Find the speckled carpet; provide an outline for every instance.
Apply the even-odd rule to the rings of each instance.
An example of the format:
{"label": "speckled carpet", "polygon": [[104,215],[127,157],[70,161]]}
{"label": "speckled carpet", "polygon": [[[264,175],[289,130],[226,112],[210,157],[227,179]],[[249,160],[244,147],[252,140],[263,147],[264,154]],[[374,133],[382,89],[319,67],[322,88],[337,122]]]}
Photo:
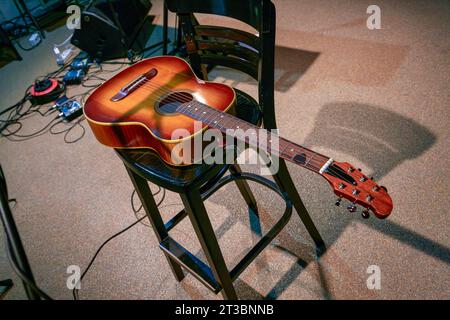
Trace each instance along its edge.
{"label": "speckled carpet", "polygon": [[[238,297],[247,299],[450,299],[449,157],[450,69],[450,6],[448,1],[377,1],[382,13],[382,30],[370,30],[366,28],[367,8],[373,1],[275,0],[277,12],[276,89],[277,121],[282,135],[341,161],[348,161],[358,166],[388,188],[395,205],[393,213],[387,220],[363,220],[358,213],[350,214],[344,206],[334,207],[334,196],[327,183],[316,175],[290,164],[289,168],[301,196],[328,247],[327,252],[317,261],[312,242],[296,214],[273,244],[264,251],[235,282]],[[23,142],[13,142],[0,137],[0,160],[8,181],[10,196],[18,199],[13,212],[38,284],[55,299],[72,299],[71,291],[66,286],[68,266],[77,265],[84,269],[99,245],[111,235],[135,221],[130,202],[132,186],[121,162],[113,152],[96,141],[84,122],[87,134],[77,143],[65,144],[61,135],[45,134]],[[219,299],[189,274],[180,284],[173,277],[151,229],[141,223],[107,244],[81,284],[80,299]],[[248,222],[247,210],[234,185],[230,184],[208,200],[206,205],[229,268],[233,267],[250,247],[254,238]],[[29,52],[20,51],[25,60],[11,63],[0,69],[0,110],[13,104],[21,98],[25,89],[35,78],[56,68],[51,50],[52,44],[62,42],[69,33],[64,27],[50,33],[39,47]],[[281,204],[276,196],[252,183],[251,185],[260,204],[263,229],[267,230],[280,214]],[[255,95],[255,84],[249,77],[223,69],[215,69],[210,76],[212,80],[229,84]],[[192,227],[187,219],[172,231],[173,238],[198,255],[203,256]],[[0,241],[0,279],[12,278],[16,285],[6,299],[24,299],[25,295],[20,282],[10,267]],[[182,207],[178,195],[168,193],[163,205],[164,218],[168,219]],[[381,288],[373,290],[367,288],[368,268],[373,265],[379,266],[381,274]],[[36,116],[25,120],[23,133],[30,133],[46,124],[49,119]],[[200,22],[217,22],[244,28],[237,21],[209,16],[199,16]],[[152,1],[156,24],[162,24],[161,1]],[[158,25],[152,37],[157,40],[162,31]],[[86,88],[72,88],[71,93],[83,92]],[[115,70],[116,66],[108,65],[104,69]]]}

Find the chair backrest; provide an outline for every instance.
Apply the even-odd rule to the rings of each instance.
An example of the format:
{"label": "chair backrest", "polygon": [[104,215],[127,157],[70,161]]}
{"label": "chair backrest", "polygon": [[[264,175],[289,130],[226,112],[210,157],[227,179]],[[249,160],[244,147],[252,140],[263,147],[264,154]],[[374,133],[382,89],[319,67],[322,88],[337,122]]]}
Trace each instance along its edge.
{"label": "chair backrest", "polygon": [[[269,129],[276,129],[274,105],[274,63],[276,18],[275,7],[270,0],[166,0],[167,8],[178,15],[191,64],[197,76],[202,77],[201,65],[220,65],[241,71],[249,75],[258,81],[258,100],[263,116],[264,128]],[[237,19],[251,26],[258,31],[258,36],[245,31],[220,26],[204,25],[199,25],[194,16],[195,13],[214,14]]]}

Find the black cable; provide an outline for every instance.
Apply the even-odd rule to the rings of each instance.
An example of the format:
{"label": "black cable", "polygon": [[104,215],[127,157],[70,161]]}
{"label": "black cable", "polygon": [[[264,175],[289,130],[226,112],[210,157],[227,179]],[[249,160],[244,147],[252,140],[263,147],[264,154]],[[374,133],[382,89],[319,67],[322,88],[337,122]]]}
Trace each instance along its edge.
{"label": "black cable", "polygon": [[[41,135],[45,133],[48,128],[53,124],[53,122],[59,118],[59,116],[53,118],[49,123],[42,128],[30,134],[23,134],[11,133],[8,129],[8,127],[3,128],[3,131],[9,132],[6,135],[2,133],[3,136],[7,138],[13,136],[18,138],[22,138],[19,140],[12,140],[15,141],[24,141]],[[58,121],[62,123],[62,120]]]}
{"label": "black cable", "polygon": [[[61,121],[53,124],[49,129],[49,133],[53,135],[58,135],[64,133],[64,142],[69,144],[74,143],[82,139],[85,135],[86,131],[85,127],[80,123],[85,120],[84,116],[81,117],[81,118],[77,120],[73,123],[68,123]],[[79,127],[83,130],[82,131],[81,135],[74,139],[69,140],[68,137],[71,132],[75,127]],[[59,124],[71,125],[67,128],[62,130],[55,131],[54,129],[57,125],[61,125]]]}
{"label": "black cable", "polygon": [[[12,249],[8,237],[5,237],[5,246],[8,260],[10,261],[11,266],[16,274],[39,295],[43,298],[47,300],[53,300],[50,296],[37,286],[34,282],[29,279],[26,275],[20,268],[17,262],[14,258],[12,254]],[[91,259],[72,292],[74,300],[79,300],[78,290],[76,287],[83,279],[95,261],[95,260],[103,248],[112,240],[125,232],[144,220],[147,216],[143,216],[128,226],[111,236],[100,245]],[[165,199],[166,194],[166,190],[158,186],[158,191],[153,194],[154,197],[162,191],[163,195],[157,205],[159,207]],[[133,197],[135,193],[134,189],[131,198],[132,207],[135,214],[142,208],[142,204],[136,212],[133,201]],[[6,192],[6,189],[0,191],[7,193]],[[11,199],[11,201],[15,201],[15,199]]]}
{"label": "black cable", "polygon": [[39,41],[35,44],[32,46],[28,48],[23,46],[20,42],[20,39],[16,39],[16,43],[22,50],[26,51],[30,51],[34,49],[42,43],[42,39],[39,35]]}
{"label": "black cable", "polygon": [[[93,264],[98,255],[105,245],[118,236],[130,229],[134,226],[136,225],[146,218],[147,218],[147,216],[143,216],[125,228],[116,233],[103,242],[97,250],[91,259],[86,268],[83,272],[79,280],[72,291],[73,296],[74,300],[79,300],[79,297],[78,293],[79,289],[76,288],[82,281],[85,276]],[[164,188],[161,188],[163,192],[163,196],[157,204],[158,208],[160,206],[165,199],[166,193]],[[160,190],[158,190],[156,194],[160,192]]]}
{"label": "black cable", "polygon": [[[131,196],[131,206],[136,219],[138,220],[142,218],[143,217],[139,217],[138,214],[141,210],[143,207],[142,203],[137,210],[134,203],[134,198],[136,194],[136,190],[134,189]],[[163,197],[165,197],[165,189],[157,185],[158,189],[153,195],[154,196],[158,195],[162,190],[164,193]],[[148,227],[151,227],[151,225],[142,221],[140,223]]]}
{"label": "black cable", "polygon": [[[0,120],[0,137],[2,136],[8,139],[8,140],[16,142],[28,140],[41,135],[45,133],[47,128],[52,127],[60,122],[54,123],[56,118],[51,121],[43,128],[33,133],[24,135],[19,133],[23,127],[21,120],[25,120],[27,118],[32,116],[36,113],[40,114],[44,118],[57,110],[55,109],[49,109],[44,112],[41,111],[41,105],[28,104],[31,96],[29,92],[30,88],[34,85],[30,85],[26,90],[24,95],[20,101],[0,112],[0,116],[7,117]],[[85,128],[80,122],[76,122],[69,128],[65,131],[64,140],[67,143],[73,143],[80,140],[85,134]],[[39,81],[48,78],[53,78],[57,76],[68,67],[75,58],[75,56],[64,65],[46,74],[46,75],[37,77],[34,81]],[[81,136],[75,139],[70,139],[69,136],[73,129],[78,126],[81,127]],[[65,86],[64,91],[64,95],[67,88]],[[84,95],[88,92],[82,94],[84,99]]]}

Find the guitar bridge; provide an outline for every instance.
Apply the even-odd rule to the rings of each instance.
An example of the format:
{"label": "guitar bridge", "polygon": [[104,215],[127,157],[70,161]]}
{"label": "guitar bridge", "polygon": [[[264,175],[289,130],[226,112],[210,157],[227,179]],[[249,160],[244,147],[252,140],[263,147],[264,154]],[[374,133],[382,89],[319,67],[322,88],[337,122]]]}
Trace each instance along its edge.
{"label": "guitar bridge", "polygon": [[144,74],[143,74],[132,81],[122,88],[121,88],[119,92],[114,95],[110,100],[114,102],[120,101],[136,90],[141,86],[153,78],[157,75],[157,71],[154,67],[152,69]]}

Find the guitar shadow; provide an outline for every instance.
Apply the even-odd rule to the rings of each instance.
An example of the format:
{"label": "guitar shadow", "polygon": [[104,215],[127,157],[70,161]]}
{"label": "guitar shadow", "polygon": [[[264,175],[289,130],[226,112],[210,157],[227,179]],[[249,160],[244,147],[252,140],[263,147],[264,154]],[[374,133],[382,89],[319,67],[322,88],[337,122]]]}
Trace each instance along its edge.
{"label": "guitar shadow", "polygon": [[[313,131],[305,138],[304,145],[313,148],[325,148],[350,155],[358,159],[374,171],[374,178],[379,179],[388,175],[392,170],[406,160],[414,159],[421,155],[434,144],[437,138],[431,131],[414,121],[395,113],[376,106],[350,102],[326,104],[317,115]],[[397,240],[421,252],[450,264],[450,249],[411,230],[389,220],[371,219],[364,224],[374,230]],[[287,251],[289,255],[294,257],[297,261],[287,273],[294,273],[289,276],[282,277],[265,298],[275,299],[293,282],[288,279],[294,279],[305,269],[303,257],[306,252],[300,247],[296,249],[297,244],[287,241],[281,241],[279,249],[295,247]],[[326,235],[328,248],[338,239],[345,228],[355,219],[360,221],[359,216],[355,217],[347,216],[342,219],[336,219],[328,215],[322,215],[315,219],[320,223],[322,234]],[[317,269],[320,277],[319,281],[323,290],[322,295],[325,299],[331,299],[332,295],[329,290],[319,258]],[[346,264],[342,261],[339,265],[349,277],[353,276],[345,269]],[[291,171],[294,181],[298,181],[295,172]],[[321,196],[317,195],[318,201]]]}
{"label": "guitar shadow", "polygon": [[320,111],[316,118],[314,129],[304,141],[304,145],[312,148],[317,147],[335,150],[353,156],[369,166],[373,171],[374,178],[379,179],[386,175],[405,160],[416,158],[436,142],[436,136],[425,127],[396,113],[374,106],[348,102],[346,103],[333,103],[325,105]]}
{"label": "guitar shadow", "polygon": [[[437,138],[431,131],[418,123],[401,115],[373,105],[360,104],[351,102],[325,104],[317,115],[314,128],[305,140],[304,145],[316,149],[324,148],[349,155],[357,159],[374,171],[374,178],[379,179],[387,175],[404,161],[416,158],[421,155],[434,144]],[[262,295],[241,280],[235,284],[240,297],[251,299],[276,299],[292,284],[309,264],[315,260],[321,292],[313,292],[327,299],[333,299],[332,294],[329,289],[323,264],[319,256],[317,260],[311,257],[311,251],[313,247],[306,246],[292,233],[298,229],[294,227],[285,229],[277,238],[279,242],[273,247],[290,257],[295,261],[287,271],[279,278],[266,295]],[[370,219],[364,222],[367,227],[386,235],[421,252],[450,264],[450,249],[411,230],[389,220]],[[331,246],[354,219],[361,221],[360,217],[347,215],[339,219],[323,214],[314,219],[327,240],[327,247]],[[250,224],[253,233],[261,236],[261,225],[270,226],[275,222],[271,214],[264,213],[261,217],[261,224],[256,223],[254,217],[239,216],[242,223]],[[350,268],[333,253],[328,253],[333,255],[333,261],[339,263],[339,269],[350,278],[358,277]],[[290,170],[294,181],[301,181],[300,173]],[[219,228],[217,233],[218,239],[227,232],[226,228]],[[326,201],[319,195],[315,195],[311,201]],[[300,222],[293,217],[292,225]]]}

